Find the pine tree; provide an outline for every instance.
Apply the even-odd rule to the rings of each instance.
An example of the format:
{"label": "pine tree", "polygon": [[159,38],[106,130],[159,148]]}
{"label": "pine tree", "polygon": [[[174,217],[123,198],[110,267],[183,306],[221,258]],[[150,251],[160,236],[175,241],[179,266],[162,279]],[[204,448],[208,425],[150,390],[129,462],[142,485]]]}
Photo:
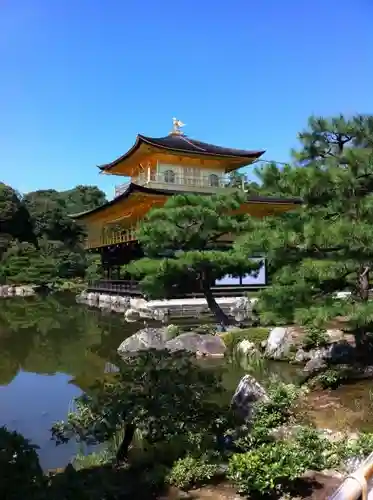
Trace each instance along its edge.
{"label": "pine tree", "polygon": [[[268,321],[293,321],[321,326],[337,316],[344,316],[347,321],[347,328],[355,334],[358,342],[363,342],[368,332],[373,332],[373,302],[369,301],[369,290],[373,264],[373,116],[357,116],[350,119],[341,116],[328,120],[311,117],[308,130],[299,134],[301,149],[294,153],[294,163],[283,168],[272,164],[264,168],[261,173],[264,189],[286,195],[302,197],[304,205],[296,211],[277,217],[272,217],[257,222],[255,229],[246,235],[235,247],[249,255],[259,250],[264,251],[272,285],[261,294],[259,306]],[[351,294],[347,300],[336,299],[336,291],[350,290]]]}
{"label": "pine tree", "polygon": [[246,254],[233,252],[230,246],[222,246],[221,238],[228,236],[232,238],[250,229],[252,218],[238,211],[245,200],[245,194],[232,192],[228,195],[199,196],[195,195],[178,195],[169,199],[163,207],[152,211],[139,229],[138,238],[147,256],[126,266],[126,271],[141,280],[140,284],[149,295],[155,297],[164,297],[184,284],[193,283],[204,295],[210,309],[220,323],[228,324],[229,320],[214,298],[211,288],[215,281],[226,275],[239,276],[251,272],[255,275],[261,263],[249,261]]}

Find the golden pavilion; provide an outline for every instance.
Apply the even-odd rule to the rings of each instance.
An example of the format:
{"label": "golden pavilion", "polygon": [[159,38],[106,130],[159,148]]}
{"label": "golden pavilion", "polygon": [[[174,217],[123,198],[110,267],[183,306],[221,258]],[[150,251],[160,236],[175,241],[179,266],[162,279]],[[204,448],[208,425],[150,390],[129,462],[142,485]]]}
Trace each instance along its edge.
{"label": "golden pavilion", "polygon": [[[139,223],[153,207],[162,207],[169,197],[181,193],[197,193],[203,195],[208,195],[233,189],[229,183],[229,173],[255,162],[264,154],[264,150],[245,150],[229,148],[206,143],[189,137],[183,133],[182,128],[185,124],[174,118],[172,131],[166,137],[154,138],[138,135],[134,144],[126,153],[113,161],[98,167],[102,173],[130,178],[128,182],[115,188],[115,195],[113,199],[100,207],[70,216],[86,226],[87,235],[86,248],[91,251],[97,251],[101,253],[103,265],[108,278],[112,278],[112,270],[142,255],[141,249],[137,241],[136,232]],[[291,210],[300,202],[299,200],[250,196],[241,210],[253,216],[262,217]]]}

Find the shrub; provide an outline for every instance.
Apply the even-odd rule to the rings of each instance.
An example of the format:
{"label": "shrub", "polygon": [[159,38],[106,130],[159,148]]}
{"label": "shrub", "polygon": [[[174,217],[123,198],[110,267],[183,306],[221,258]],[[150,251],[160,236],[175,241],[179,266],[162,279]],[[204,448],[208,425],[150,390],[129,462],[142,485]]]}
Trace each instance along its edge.
{"label": "shrub", "polygon": [[301,427],[294,437],[297,445],[301,449],[307,450],[307,454],[304,458],[306,468],[312,470],[320,471],[324,469],[329,469],[338,467],[342,459],[346,453],[346,441],[343,439],[338,441],[332,442],[322,435],[320,433],[316,428],[310,427]]}
{"label": "shrub", "polygon": [[[263,444],[257,442],[255,447],[245,453],[233,455],[229,461],[228,476],[235,484],[241,493],[266,495],[274,492],[283,493],[291,488],[291,482],[301,477],[306,470],[314,470],[318,471],[339,466],[342,458],[346,455],[346,443],[344,439],[333,443],[323,436],[315,429],[311,427],[301,427],[293,436],[286,441],[276,441],[272,438],[268,443],[268,432],[267,435],[267,442]],[[373,437],[369,445],[373,444]],[[369,440],[366,443],[368,449]]]}
{"label": "shrub", "polygon": [[351,442],[347,444],[347,448],[346,452],[347,456],[351,457],[355,457],[357,456],[361,458],[365,458],[372,453],[373,449],[373,433],[361,433],[356,441]]}
{"label": "shrub", "polygon": [[307,456],[307,450],[302,449],[293,442],[273,442],[262,446],[242,454],[234,454],[229,461],[228,470],[228,478],[232,480],[240,493],[265,495],[277,492],[279,493],[286,489],[286,485],[290,482],[298,478],[304,473],[307,468],[305,462],[305,456]]}
{"label": "shrub", "polygon": [[328,337],[325,330],[323,330],[316,328],[310,328],[306,330],[306,334],[303,339],[303,345],[304,349],[308,350],[316,348],[325,347],[328,343]]}
{"label": "shrub", "polygon": [[33,445],[19,433],[9,431],[4,427],[0,427],[0,485],[1,497],[10,500],[17,500],[23,498],[34,498],[33,495],[37,493],[44,483],[42,470],[39,464],[38,456],[36,451],[38,447]]}
{"label": "shrub", "polygon": [[237,448],[244,452],[274,440],[272,433],[273,430],[287,423],[294,418],[296,405],[295,404],[302,393],[301,389],[292,384],[286,384],[274,378],[270,382],[268,390],[269,401],[262,401],[255,404],[254,419],[249,429],[245,425],[240,429],[239,436],[236,441]]}
{"label": "shrub", "polygon": [[173,466],[168,476],[167,480],[171,484],[184,489],[196,484],[201,484],[209,481],[219,473],[219,466],[213,463],[209,463],[206,458],[202,457],[197,458],[188,454],[187,456],[176,461]]}
{"label": "shrub", "polygon": [[327,370],[315,376],[312,382],[313,386],[318,384],[324,389],[328,389],[326,388],[334,389],[338,387],[341,383],[348,379],[348,370],[327,369]]}

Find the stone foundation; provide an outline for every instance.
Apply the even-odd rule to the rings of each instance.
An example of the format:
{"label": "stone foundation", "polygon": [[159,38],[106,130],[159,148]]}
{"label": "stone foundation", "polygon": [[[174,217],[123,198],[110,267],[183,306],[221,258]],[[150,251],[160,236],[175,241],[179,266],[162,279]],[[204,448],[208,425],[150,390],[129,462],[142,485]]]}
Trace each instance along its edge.
{"label": "stone foundation", "polygon": [[[205,299],[201,298],[192,298],[148,301],[144,299],[125,296],[102,294],[95,292],[83,292],[76,297],[77,302],[89,305],[89,306],[124,314],[126,321],[133,322],[143,319],[166,321],[170,318],[172,319],[205,316],[211,314]],[[252,310],[256,299],[250,299],[246,297],[219,297],[216,300],[225,313],[232,317],[238,322],[249,320],[253,314]]]}
{"label": "stone foundation", "polygon": [[6,298],[10,297],[19,296],[23,297],[32,296],[36,294],[34,287],[31,285],[14,286],[12,285],[1,285],[0,288],[0,298]]}

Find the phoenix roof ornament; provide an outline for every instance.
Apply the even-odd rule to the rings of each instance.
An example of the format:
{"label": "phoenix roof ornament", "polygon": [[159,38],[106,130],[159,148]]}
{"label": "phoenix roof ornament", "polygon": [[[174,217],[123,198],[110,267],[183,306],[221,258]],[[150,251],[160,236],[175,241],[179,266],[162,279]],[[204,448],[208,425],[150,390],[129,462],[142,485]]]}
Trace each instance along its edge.
{"label": "phoenix roof ornament", "polygon": [[173,120],[173,128],[171,133],[174,134],[182,135],[183,133],[181,129],[186,125],[180,120],[174,117],[172,120]]}

